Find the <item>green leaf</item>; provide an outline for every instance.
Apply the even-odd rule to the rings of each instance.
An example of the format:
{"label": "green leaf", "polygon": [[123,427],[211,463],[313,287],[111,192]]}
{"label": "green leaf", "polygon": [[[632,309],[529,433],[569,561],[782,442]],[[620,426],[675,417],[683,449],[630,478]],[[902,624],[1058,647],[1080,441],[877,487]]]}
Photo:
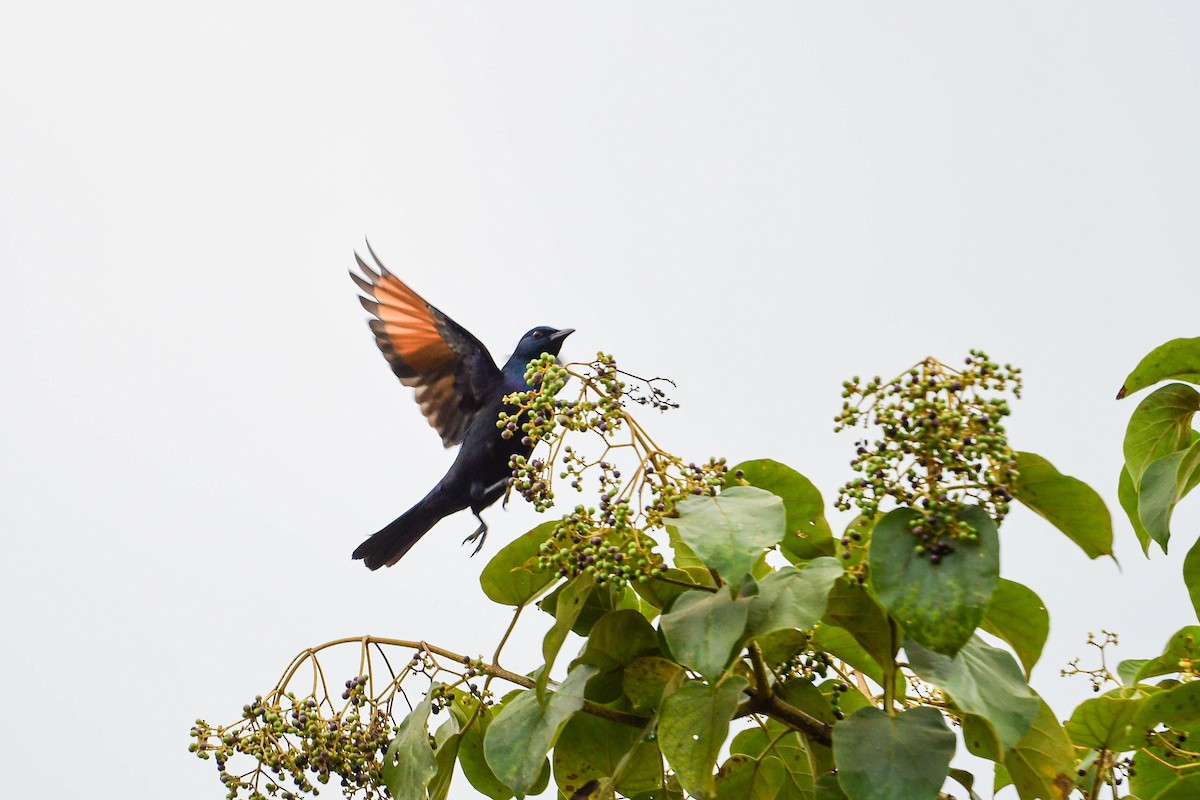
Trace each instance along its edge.
{"label": "green leaf", "polygon": [[[620,609],[629,609],[638,610],[650,620],[659,612],[649,604],[643,601],[629,585],[620,585],[607,582],[596,585],[595,589],[587,595],[575,621],[571,627],[572,632],[584,637],[589,636],[593,625],[601,618],[612,611]],[[568,585],[564,582],[537,603],[539,608],[552,616],[557,616],[557,606],[559,598]]]}
{"label": "green leaf", "polygon": [[537,674],[536,689],[539,699],[543,701],[550,673],[554,663],[567,635],[578,618],[585,600],[595,587],[595,582],[591,575],[585,573],[569,580],[563,589],[555,608],[555,623],[544,637],[542,649],[544,665]]}
{"label": "green leaf", "polygon": [[797,629],[781,629],[757,636],[755,640],[762,652],[764,660],[770,664],[779,664],[788,660],[806,648],[809,642],[809,636]]}
{"label": "green leaf", "polygon": [[706,683],[694,680],[686,682],[664,700],[658,727],[658,740],[663,753],[676,773],[685,791],[700,798],[715,797],[714,766],[727,736],[729,725],[744,691],[749,685],[747,678],[732,674],[719,683]]}
{"label": "green leaf", "polygon": [[428,800],[445,800],[454,774],[462,738],[459,719],[452,713],[449,717],[437,730],[434,737],[434,749],[437,771],[428,786]]}
{"label": "green leaf", "polygon": [[913,708],[893,717],[874,707],[866,707],[854,713],[835,726],[833,732],[833,750],[838,769],[838,783],[850,800],[934,800],[944,782],[955,747],[955,736],[947,727],[940,712],[930,707]]}
{"label": "green leaf", "polygon": [[[660,610],[669,607],[674,600],[685,592],[692,590],[674,583],[669,583],[665,581],[652,578],[648,581],[639,581],[632,584],[633,589],[643,601]],[[670,568],[663,571],[663,577],[675,581],[690,583],[694,583],[699,586],[716,586],[706,568],[704,579],[698,581],[697,576],[682,569]]]}
{"label": "green leaf", "polygon": [[829,594],[824,621],[847,632],[870,659],[871,663],[859,663],[863,660],[832,630],[823,625],[815,631],[815,639],[822,649],[837,656],[863,671],[878,682],[882,684],[882,665],[890,663],[899,645],[893,638],[891,626],[883,609],[866,588],[851,577],[835,583]]}
{"label": "green leaf", "polygon": [[783,567],[758,582],[758,594],[751,598],[748,633],[755,637],[777,630],[791,628],[810,629],[825,614],[828,595],[834,583],[844,572],[836,558],[820,557],[810,562],[802,569]]}
{"label": "green leaf", "polygon": [[815,800],[849,800],[840,785],[836,774],[827,773],[820,776],[814,784],[814,794]]}
{"label": "green leaf", "polygon": [[550,693],[544,703],[540,702],[535,691],[524,691],[505,706],[488,727],[484,737],[484,754],[488,765],[497,778],[519,795],[528,794],[541,774],[546,755],[551,749],[559,729],[568,718],[583,706],[585,684],[597,671],[593,665],[580,665],[571,671],[556,691]]}
{"label": "green leaf", "polygon": [[592,629],[583,652],[572,664],[586,663],[595,665],[603,672],[622,669],[639,657],[659,653],[657,634],[649,622],[637,611],[625,609],[611,612],[598,620]]}
{"label": "green leaf", "polygon": [[591,781],[616,777],[616,788],[626,796],[660,788],[662,780],[662,758],[657,746],[653,741],[641,743],[642,733],[640,729],[607,720],[585,713],[577,713],[570,718],[561,731],[552,756],[554,778],[563,795],[570,796]]}
{"label": "green leaf", "polygon": [[1200,338],[1175,338],[1156,348],[1143,358],[1126,379],[1117,395],[1117,400],[1163,380],[1174,379],[1200,384]]}
{"label": "green leaf", "polygon": [[1153,692],[1141,706],[1135,725],[1143,731],[1150,730],[1160,724],[1173,727],[1187,726],[1200,722],[1200,682],[1190,681],[1185,683],[1178,683],[1162,691]]}
{"label": "green leaf", "polygon": [[769,492],[754,487],[738,486],[727,489],[717,497],[690,497],[677,505],[678,517],[672,523],[684,541],[707,565],[718,572],[727,582],[738,583],[764,551],[778,544],[784,538],[786,517],[782,500]]}
{"label": "green leaf", "polygon": [[674,692],[686,677],[685,670],[674,661],[654,656],[646,656],[634,660],[622,671],[623,693],[633,702],[634,706],[647,709],[658,709],[664,698]]}
{"label": "green leaf", "polygon": [[428,800],[445,800],[448,794],[457,761],[462,735],[456,733],[445,740],[441,746],[436,750],[435,757],[437,765],[437,772],[428,787]]}
{"label": "green leaf", "polygon": [[901,625],[910,638],[927,648],[951,656],[969,640],[980,623],[999,578],[999,546],[996,526],[987,512],[975,505],[960,508],[959,519],[973,527],[976,533],[975,541],[955,540],[953,553],[934,564],[914,551],[916,540],[910,531],[910,524],[922,517],[908,507],[894,510],[877,523],[871,539],[869,555],[872,580],[878,600]]}
{"label": "green leaf", "polygon": [[[778,757],[785,770],[785,778],[777,796],[782,800],[813,800],[814,788],[813,769],[808,751],[800,734],[769,718],[763,727],[752,727],[739,732],[730,743],[730,754],[759,759],[766,753]],[[739,797],[737,793],[726,795],[721,794],[722,787],[718,781],[718,796]],[[813,685],[800,681],[811,689]],[[792,698],[787,698],[788,702],[792,702]]]}
{"label": "green leaf", "polygon": [[1068,737],[1049,706],[1042,701],[1028,733],[1004,758],[1003,767],[1023,800],[1038,798],[1045,800],[1066,800],[1074,787],[1074,751]]}
{"label": "green leaf", "polygon": [[1075,745],[1096,750],[1104,749],[1122,752],[1132,749],[1143,739],[1145,730],[1137,728],[1137,720],[1148,697],[1146,693],[1135,687],[1119,687],[1102,695],[1084,700],[1073,712],[1065,727],[1066,732]]}
{"label": "green leaf", "polygon": [[820,493],[811,481],[790,467],[769,459],[759,459],[738,464],[727,473],[726,488],[737,485],[736,472],[740,470],[745,481],[751,485],[769,491],[783,500],[786,516],[786,534],[781,544],[781,550],[793,563],[836,554],[830,527],[823,514],[824,504]]}
{"label": "green leaf", "polygon": [[1112,555],[1112,522],[1110,513],[1099,495],[1085,483],[1073,477],[1062,475],[1046,459],[1032,453],[1018,452],[1016,459],[1019,476],[1013,488],[1014,497],[1033,511],[1047,520],[1083,549],[1090,558],[1094,559],[1102,555]]}
{"label": "green leaf", "polygon": [[737,798],[747,800],[778,800],[786,778],[786,772],[780,759],[772,754],[760,760],[744,755],[733,755],[720,767],[715,782],[716,796],[723,798]]}
{"label": "green leaf", "polygon": [[1138,495],[1138,514],[1143,527],[1152,539],[1158,543],[1165,553],[1170,534],[1169,525],[1175,505],[1200,481],[1200,439],[1189,447],[1153,461],[1144,472]]}
{"label": "green leaf", "polygon": [[1117,670],[1117,675],[1123,685],[1130,686],[1135,685],[1137,678],[1137,672],[1149,661],[1146,659],[1130,659],[1119,662]]}
{"label": "green leaf", "polygon": [[493,601],[504,605],[523,606],[557,580],[557,573],[537,570],[536,565],[541,544],[551,538],[557,523],[552,521],[541,524],[505,546],[487,564],[479,577],[484,593]]}
{"label": "green leaf", "polygon": [[[458,759],[464,775],[475,790],[492,800],[509,800],[514,796],[512,791],[497,779],[485,761],[483,749],[484,732],[499,709],[485,707],[476,712],[477,700],[467,693],[456,692],[450,711],[463,727],[459,748]],[[521,691],[512,692],[509,697],[519,696]],[[499,708],[504,706],[503,700]],[[548,768],[548,761],[544,766]]]}
{"label": "green leaf", "polygon": [[971,800],[980,800],[978,795],[973,791],[973,787],[975,779],[974,775],[961,769],[951,768],[948,773],[951,778],[957,782],[967,790]]}
{"label": "green leaf", "polygon": [[745,633],[751,602],[748,598],[734,599],[728,589],[723,588],[715,592],[691,591],[680,597],[660,619],[660,626],[671,652],[680,663],[696,671],[710,680],[715,680],[725,670]]}
{"label": "green leaf", "polygon": [[1036,593],[1022,584],[1001,578],[985,610],[981,626],[983,630],[1001,639],[1012,647],[1023,665],[1027,680],[1040,657],[1049,632],[1049,616],[1046,608]]}
{"label": "green leaf", "polygon": [[[1184,753],[1188,751],[1195,752],[1194,742],[1200,740],[1200,720],[1193,720],[1190,724],[1178,726],[1175,733],[1165,733],[1169,747],[1158,737],[1135,753],[1133,761],[1134,769],[1130,779],[1130,790],[1146,800],[1190,800],[1200,796],[1200,760],[1187,757]],[[1186,738],[1181,744],[1178,735],[1183,734]]]}
{"label": "green leaf", "polygon": [[1162,655],[1145,662],[1137,672],[1135,680],[1139,682],[1157,676],[1180,673],[1180,662],[1184,660],[1191,661],[1200,660],[1200,626],[1193,625],[1184,627],[1172,635]]}
{"label": "green leaf", "polygon": [[1172,384],[1160,388],[1145,398],[1134,411],[1128,423],[1123,443],[1125,463],[1132,479],[1134,488],[1140,490],[1144,473],[1151,462],[1189,446],[1192,435],[1192,419],[1200,404],[1200,393],[1188,386],[1181,384]]}
{"label": "green leaf", "polygon": [[1019,666],[1009,652],[989,646],[977,636],[970,639],[953,658],[930,651],[911,641],[904,644],[910,666],[922,679],[943,689],[962,711],[982,717],[992,725],[1004,750],[1011,750],[1027,732],[1037,713],[1039,701],[1027,684]]}
{"label": "green leaf", "polygon": [[1138,516],[1138,494],[1127,467],[1123,465],[1118,485],[1118,500],[1128,519],[1138,539],[1144,554],[1148,556],[1151,537],[1142,524]]}
{"label": "green leaf", "polygon": [[426,788],[437,772],[436,760],[429,742],[427,722],[432,706],[432,696],[429,692],[401,723],[385,754],[382,774],[383,780],[393,798],[397,800],[426,800],[427,795]]}
{"label": "green leaf", "polygon": [[1184,560],[1183,569],[1183,578],[1188,590],[1191,602],[1199,620],[1200,618],[1200,538],[1189,550]]}
{"label": "green leaf", "polygon": [[[878,663],[849,631],[831,623],[822,623],[814,632],[812,641],[814,649],[828,653],[845,662],[860,671],[880,685],[884,683],[883,670]],[[890,652],[888,656],[889,662],[891,658]]]}

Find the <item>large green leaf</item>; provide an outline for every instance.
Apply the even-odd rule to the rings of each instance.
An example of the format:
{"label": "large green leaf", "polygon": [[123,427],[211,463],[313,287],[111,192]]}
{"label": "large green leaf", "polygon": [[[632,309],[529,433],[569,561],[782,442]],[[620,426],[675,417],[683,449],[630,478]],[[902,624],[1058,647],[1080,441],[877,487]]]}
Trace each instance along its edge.
{"label": "large green leaf", "polygon": [[622,669],[640,656],[658,654],[659,650],[656,632],[649,622],[637,611],[624,609],[611,612],[598,620],[593,627],[583,651],[573,664],[586,663],[596,665],[602,672]]}
{"label": "large green leaf", "polygon": [[1144,472],[1152,462],[1186,447],[1191,441],[1193,416],[1200,407],[1200,392],[1183,384],[1172,384],[1160,388],[1145,398],[1134,411],[1127,425],[1123,446],[1126,466],[1136,489],[1140,490]]}
{"label": "large green leaf", "polygon": [[[497,712],[503,708],[504,702],[497,707],[486,707],[477,710],[478,701],[469,694],[457,691],[450,709],[462,727],[458,759],[464,775],[475,790],[492,800],[510,800],[515,794],[494,776],[484,757],[483,742],[486,729]],[[510,693],[509,697],[515,697],[521,694],[520,690]],[[544,762],[545,770],[548,779],[548,762]]]}
{"label": "large green leaf", "polygon": [[1138,670],[1134,680],[1141,681],[1157,676],[1174,674],[1180,672],[1182,660],[1193,661],[1200,660],[1200,626],[1193,625],[1184,627],[1171,636],[1162,655],[1144,662]]}
{"label": "large green leaf", "polygon": [[781,792],[787,779],[786,771],[781,761],[777,756],[769,755],[761,759],[755,759],[745,755],[732,755],[720,768],[715,780],[716,796],[723,798],[737,798],[741,800],[781,800]]}
{"label": "large green leaf", "polygon": [[633,703],[635,707],[658,710],[664,698],[674,692],[686,677],[686,671],[674,661],[656,656],[643,656],[632,661],[622,672],[623,692]]}
{"label": "large green leaf", "polygon": [[541,545],[552,537],[556,522],[546,522],[534,528],[501,549],[484,568],[480,576],[481,585],[485,594],[492,600],[503,605],[522,606],[537,596],[557,579],[557,574],[550,571],[540,571],[536,569],[537,558]]}
{"label": "large green leaf", "polygon": [[437,772],[437,765],[434,753],[430,746],[427,722],[432,706],[432,694],[428,693],[401,723],[385,754],[382,774],[383,780],[393,798],[397,800],[427,800],[427,787]]}
{"label": "large green leaf", "polygon": [[1200,720],[1194,720],[1191,724],[1177,726],[1176,731],[1163,734],[1167,741],[1157,738],[1140,748],[1133,758],[1134,770],[1130,780],[1130,790],[1146,800],[1189,800],[1200,796],[1200,759],[1189,757],[1186,753],[1195,752],[1194,742],[1200,741]]}
{"label": "large green leaf", "polygon": [[1198,619],[1200,619],[1200,538],[1189,550],[1184,560],[1183,571],[1184,582],[1188,589],[1189,595]]}
{"label": "large green leaf", "polygon": [[677,660],[710,680],[715,680],[724,670],[745,633],[752,600],[745,598],[734,598],[726,587],[715,592],[691,591],[682,595],[660,619],[660,626],[671,652]]}
{"label": "large green leaf", "polygon": [[[800,734],[773,720],[768,720],[764,727],[752,727],[739,732],[730,743],[730,754],[759,759],[765,754],[777,756],[784,767],[785,779],[776,796],[781,800],[812,800],[814,791],[814,775],[809,753]],[[800,681],[812,689],[811,683]],[[740,795],[732,794],[727,796],[736,797]]]}
{"label": "large green leaf", "polygon": [[860,671],[880,685],[884,684],[883,669],[878,663],[849,631],[830,623],[823,623],[814,632],[812,643],[814,649],[834,656]]}
{"label": "large green leaf", "polygon": [[710,567],[731,583],[739,583],[763,552],[779,543],[786,533],[786,517],[782,500],[770,492],[750,486],[737,486],[725,490],[717,497],[689,497],[677,506],[678,516],[672,525],[686,544]]}
{"label": "large green leaf", "polygon": [[1049,632],[1049,616],[1046,608],[1036,593],[1022,584],[1001,578],[988,604],[980,628],[1012,646],[1024,668],[1027,680],[1040,657]]}
{"label": "large green leaf", "polygon": [[1120,752],[1131,750],[1144,739],[1145,730],[1138,727],[1137,720],[1148,697],[1147,693],[1136,687],[1119,687],[1102,695],[1087,699],[1075,708],[1065,727],[1066,732],[1075,745],[1096,750],[1105,749]]}
{"label": "large green leaf", "polygon": [[921,518],[918,512],[905,508],[892,511],[876,524],[871,540],[869,555],[872,580],[879,601],[901,625],[910,638],[927,648],[951,656],[969,640],[980,623],[999,578],[999,546],[996,526],[987,512],[977,506],[964,506],[959,510],[959,520],[972,526],[976,533],[975,541],[955,540],[953,553],[933,565],[927,557],[915,553],[916,539],[910,531],[910,524]]}
{"label": "large green leaf", "polygon": [[961,769],[951,768],[948,773],[951,778],[957,782],[967,790],[970,800],[980,800],[979,796],[973,791],[973,788],[975,780],[974,775]]}
{"label": "large green leaf", "polygon": [[1135,725],[1144,730],[1151,730],[1160,724],[1175,727],[1187,726],[1200,722],[1200,682],[1190,681],[1185,683],[1177,683],[1159,691],[1152,692],[1141,706]]}
{"label": "large green leaf", "polygon": [[567,636],[578,617],[585,600],[595,587],[595,582],[591,575],[585,573],[571,579],[564,587],[555,606],[555,623],[544,637],[542,649],[544,665],[539,671],[536,682],[536,689],[539,699],[543,700],[550,673],[559,652]]}
{"label": "large green leaf", "polygon": [[1169,525],[1175,505],[1200,482],[1200,439],[1189,447],[1155,460],[1146,468],[1138,494],[1138,511],[1139,519],[1147,533],[1166,552],[1170,534]]}
{"label": "large green leaf", "polygon": [[554,748],[552,759],[555,783],[568,798],[591,781],[616,777],[615,787],[626,796],[645,791],[651,791],[661,786],[663,772],[661,755],[654,741],[641,742],[643,730],[583,713],[577,713],[572,716],[563,727]]}
{"label": "large green leaf", "polygon": [[1144,555],[1148,556],[1151,537],[1142,524],[1138,515],[1138,493],[1126,466],[1122,465],[1118,486],[1118,500],[1130,523],[1141,546]]}
{"label": "large green leaf", "polygon": [[1163,380],[1174,379],[1200,384],[1200,337],[1173,339],[1156,348],[1143,358],[1126,379],[1117,395],[1119,399]]}
{"label": "large green leaf", "polygon": [[452,779],[454,775],[462,740],[459,719],[452,713],[447,720],[438,728],[434,736],[434,751],[436,763],[436,772],[428,785],[428,800],[443,800],[447,797]]}
{"label": "large green leaf", "polygon": [[[649,619],[656,617],[658,610],[640,598],[636,591],[629,585],[621,585],[609,582],[598,585],[587,595],[575,621],[571,627],[571,631],[583,637],[587,637],[596,621],[610,612],[620,609],[636,609]],[[558,600],[569,584],[564,582],[536,603],[539,608],[550,615],[556,617]]]}
{"label": "large green leaf", "polygon": [[807,629],[816,624],[826,612],[827,598],[834,583],[844,573],[841,565],[835,558],[821,557],[810,562],[802,569],[783,567],[758,581],[758,594],[750,599],[748,635],[755,637],[777,630],[789,628]]}
{"label": "large green leaf", "polygon": [[866,588],[852,578],[848,577],[835,583],[829,594],[824,621],[848,633],[875,665],[875,673],[871,669],[872,665],[862,663],[837,633],[823,625],[814,633],[820,648],[837,656],[863,671],[882,684],[882,666],[891,663],[900,643],[895,640],[886,613]]}
{"label": "large green leaf", "polygon": [[875,707],[864,707],[833,727],[833,750],[838,769],[838,782],[849,800],[934,800],[944,782],[955,747],[955,738],[938,710],[928,707],[912,708],[892,717]]}
{"label": "large green leaf", "polygon": [[1012,749],[1027,732],[1037,713],[1039,702],[1037,697],[1025,682],[1021,669],[1009,652],[989,646],[976,635],[970,639],[953,658],[928,650],[913,642],[906,642],[905,647],[911,667],[922,679],[939,687],[947,693],[960,710],[986,719],[992,726],[1004,751]]}
{"label": "large green leaf", "polygon": [[749,685],[747,679],[739,675],[730,675],[720,682],[687,681],[663,701],[658,728],[658,739],[661,749],[677,775],[684,789],[691,795],[705,799],[715,797],[714,767],[728,733],[729,725],[744,691]]}
{"label": "large green leaf", "polygon": [[823,514],[824,506],[820,492],[805,476],[781,463],[767,458],[740,463],[727,474],[726,487],[738,485],[737,472],[742,472],[741,479],[753,486],[769,491],[782,499],[786,514],[786,534],[781,544],[781,551],[794,563],[819,557],[835,555],[835,548],[830,527]]}
{"label": "large green leaf", "polygon": [[1066,800],[1074,787],[1074,751],[1068,737],[1049,706],[1042,701],[1029,731],[1003,759],[1003,769],[1016,787],[1022,800],[1037,798],[1044,800]]}
{"label": "large green leaf", "polygon": [[670,568],[663,572],[662,577],[670,581],[654,579],[634,582],[632,586],[637,595],[646,603],[659,610],[669,607],[674,600],[684,593],[691,590],[678,584],[682,582],[704,586],[715,587],[715,582],[705,569],[703,577],[682,569]]}
{"label": "large green leaf", "polygon": [[1112,554],[1112,522],[1110,513],[1100,496],[1085,483],[1075,478],[1061,474],[1046,459],[1031,453],[1019,452],[1016,459],[1019,476],[1013,488],[1014,498],[1050,522],[1079,546],[1091,558]]}
{"label": "large green leaf", "polygon": [[519,795],[528,794],[541,774],[546,754],[550,751],[560,727],[568,718],[583,706],[585,684],[597,671],[596,667],[584,664],[572,669],[557,690],[549,694],[544,703],[539,701],[536,691],[525,691],[505,706],[488,727],[484,737],[484,754],[488,765],[497,778]]}

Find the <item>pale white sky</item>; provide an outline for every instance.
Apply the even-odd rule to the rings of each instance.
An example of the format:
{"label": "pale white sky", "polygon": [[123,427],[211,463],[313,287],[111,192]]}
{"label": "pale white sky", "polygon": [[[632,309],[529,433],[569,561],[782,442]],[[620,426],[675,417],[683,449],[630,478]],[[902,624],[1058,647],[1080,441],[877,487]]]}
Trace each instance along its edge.
{"label": "pale white sky", "polygon": [[[376,351],[346,272],[365,234],[393,270],[504,357],[522,332],[537,323],[578,328],[563,355],[612,351],[628,369],[675,378],[681,410],[651,422],[663,443],[690,459],[774,457],[806,473],[830,500],[847,476],[853,436],[831,433],[841,380],[852,374],[895,373],[927,354],[957,360],[972,346],[1025,367],[1026,392],[1010,428],[1015,443],[1096,486],[1114,511],[1122,573],[1109,561],[1093,562],[1031,513],[1014,513],[1001,531],[1005,574],[1038,590],[1052,612],[1052,635],[1034,682],[1063,717],[1090,688],[1056,675],[1091,630],[1119,630],[1122,658],[1154,655],[1174,630],[1194,619],[1178,571],[1200,520],[1200,502],[1179,509],[1173,556],[1143,560],[1115,501],[1124,425],[1137,400],[1112,401],[1124,375],[1147,350],[1173,336],[1196,336],[1200,199],[1200,13],[1192,3],[853,4],[779,3],[201,3],[7,3],[0,10],[0,521],[6,547],[0,566],[0,686],[4,686],[0,796],[220,798],[214,770],[185,752],[192,719],[229,720],[304,646],[363,632],[426,639],[468,652],[490,651],[508,615],[477,588],[484,557],[537,520],[527,509],[492,510],[488,551],[472,560],[458,542],[475,527],[469,515],[445,521],[396,568],[371,574],[348,558],[355,544],[424,494],[451,460]],[[545,626],[537,619],[511,645],[510,668],[529,669]]]}

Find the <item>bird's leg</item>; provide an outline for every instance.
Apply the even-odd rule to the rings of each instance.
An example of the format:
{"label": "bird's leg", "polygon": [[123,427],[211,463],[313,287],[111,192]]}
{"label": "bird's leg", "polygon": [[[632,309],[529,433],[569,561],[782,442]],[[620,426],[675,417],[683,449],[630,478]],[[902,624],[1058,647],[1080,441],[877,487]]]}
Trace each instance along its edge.
{"label": "bird's leg", "polygon": [[479,511],[472,511],[480,523],[479,527],[470,535],[463,540],[464,545],[470,542],[474,542],[478,541],[471,555],[473,556],[477,554],[483,546],[487,536],[488,528]]}
{"label": "bird's leg", "polygon": [[509,499],[510,494],[508,490],[511,480],[510,476],[503,479],[488,487],[484,491],[484,495],[487,496],[497,492],[503,492],[502,508],[506,509]]}

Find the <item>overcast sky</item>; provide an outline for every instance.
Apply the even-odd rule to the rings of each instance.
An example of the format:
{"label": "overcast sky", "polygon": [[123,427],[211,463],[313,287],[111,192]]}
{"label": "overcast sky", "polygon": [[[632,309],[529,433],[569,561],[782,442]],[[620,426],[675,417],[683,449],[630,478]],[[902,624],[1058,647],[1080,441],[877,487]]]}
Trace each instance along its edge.
{"label": "overcast sky", "polygon": [[[823,4],[807,3],[199,3],[7,3],[0,10],[0,490],[2,706],[0,796],[221,798],[214,770],[185,752],[194,717],[227,722],[304,647],[346,634],[422,638],[470,653],[492,650],[508,614],[482,597],[476,578],[487,557],[538,520],[527,508],[492,509],[488,548],[475,560],[458,543],[475,526],[468,514],[446,520],[397,567],[371,574],[348,556],[359,541],[407,508],[438,479],[451,459],[376,350],[346,271],[366,235],[391,269],[505,358],[522,332],[536,324],[576,327],[566,358],[613,352],[627,369],[675,378],[680,410],[648,421],[662,443],[687,459],[774,457],[809,475],[830,501],[847,477],[854,435],[831,432],[842,380],[852,374],[893,374],[929,354],[956,362],[972,346],[1024,367],[1027,389],[1010,426],[1014,444],[1093,484],[1113,509],[1120,563],[1092,562],[1044,521],[1018,510],[1001,529],[1004,574],[1032,586],[1050,607],[1053,632],[1033,683],[1064,717],[1091,687],[1057,677],[1091,630],[1118,630],[1121,658],[1152,656],[1193,615],[1178,573],[1200,518],[1200,501],[1180,508],[1172,556],[1144,560],[1115,500],[1124,426],[1137,401],[1111,399],[1142,354],[1168,338],[1197,335],[1200,233],[1200,13],[1194,3]],[[534,618],[509,648],[508,667],[530,669],[549,617]]]}

